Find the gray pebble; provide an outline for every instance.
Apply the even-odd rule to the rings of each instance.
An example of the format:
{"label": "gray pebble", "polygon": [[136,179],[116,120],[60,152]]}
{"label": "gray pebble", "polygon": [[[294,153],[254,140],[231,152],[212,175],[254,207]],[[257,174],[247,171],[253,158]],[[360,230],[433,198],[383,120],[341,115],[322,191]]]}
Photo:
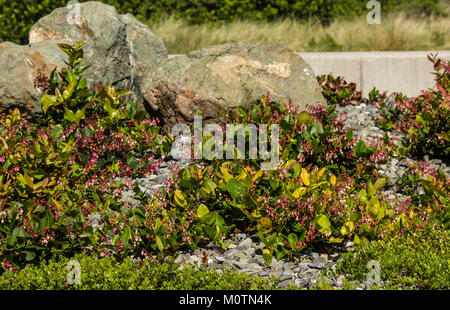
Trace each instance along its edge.
{"label": "gray pebble", "polygon": [[232,257],[236,259],[246,259],[247,257],[247,255],[245,253],[241,252],[236,252],[232,254]]}
{"label": "gray pebble", "polygon": [[244,249],[247,249],[251,247],[252,245],[252,240],[249,238],[244,239],[241,243],[240,241],[239,246],[240,247]]}

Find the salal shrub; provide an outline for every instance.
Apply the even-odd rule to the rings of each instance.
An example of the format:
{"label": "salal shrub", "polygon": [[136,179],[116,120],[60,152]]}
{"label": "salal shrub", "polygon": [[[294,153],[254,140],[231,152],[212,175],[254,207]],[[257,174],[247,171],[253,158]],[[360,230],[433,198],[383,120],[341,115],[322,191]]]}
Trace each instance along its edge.
{"label": "salal shrub", "polygon": [[398,151],[399,155],[404,156],[409,153],[416,155],[420,155],[429,154],[433,156],[444,158],[448,157],[450,148],[450,66],[446,61],[437,57],[437,55],[432,55],[427,58],[434,64],[435,73],[435,86],[431,89],[422,92],[418,97],[408,98],[401,94],[396,94],[394,102],[390,104],[385,101],[380,101],[380,106],[382,113],[382,118],[379,122],[384,130],[396,130],[406,134]]}
{"label": "salal shrub", "polygon": [[99,225],[103,224],[105,218],[121,213],[122,204],[119,200],[121,191],[126,184],[126,177],[141,176],[155,172],[159,165],[160,160],[156,158],[163,151],[158,137],[159,128],[156,119],[152,119],[131,102],[127,103],[120,98],[127,92],[116,90],[112,85],[89,88],[81,73],[88,68],[79,66],[83,59],[82,42],[74,45],[59,45],[69,55],[69,67],[52,73],[50,77],[39,75],[34,82],[45,94],[42,98],[42,107],[45,117],[38,123],[31,123],[17,109],[0,117],[0,171],[0,259],[9,265],[17,265],[53,254],[68,254],[83,250],[98,252],[109,247],[109,238],[115,234],[104,225],[98,229],[92,225],[93,215],[100,215]]}
{"label": "salal shrub", "polygon": [[[351,129],[344,129],[343,118],[334,112],[335,106],[326,108],[322,106],[310,107],[310,111],[299,113],[292,105],[279,106],[271,102],[269,96],[247,108],[241,107],[227,113],[227,119],[230,123],[249,124],[280,124],[280,163],[272,170],[261,170],[261,159],[237,159],[226,161],[216,159],[201,161],[181,170],[167,191],[162,191],[158,202],[145,195],[141,196],[151,204],[129,218],[131,223],[145,222],[143,215],[150,210],[158,210],[158,218],[152,225],[136,226],[133,231],[142,237],[143,231],[153,238],[153,248],[169,252],[180,246],[180,234],[190,231],[189,242],[206,238],[224,247],[227,234],[232,230],[258,234],[266,246],[265,256],[269,263],[273,253],[279,258],[320,242],[340,243],[347,239],[358,243],[373,239],[397,236],[417,228],[416,218],[411,216],[416,206],[411,202],[389,202],[381,191],[388,181],[384,178],[377,177],[371,169],[388,158],[389,147],[381,143],[376,146],[369,146],[354,136]],[[179,213],[192,229],[174,230],[167,214]],[[249,158],[249,136],[245,136],[247,144],[245,158]],[[226,140],[223,150],[234,148]],[[207,145],[208,136],[202,139],[203,147]],[[434,222],[434,213],[430,211],[430,216]],[[236,156],[238,149],[232,149]]]}
{"label": "salal shrub", "polygon": [[329,104],[337,104],[341,105],[354,104],[358,104],[362,99],[361,92],[356,90],[357,85],[353,82],[349,83],[341,76],[335,77],[330,74],[326,75],[321,75],[316,77],[318,83],[322,90],[322,94]]}
{"label": "salal shrub", "polygon": [[360,172],[364,170],[370,173],[375,164],[385,162],[388,158],[389,146],[383,143],[368,145],[353,133],[353,128],[345,128],[345,114],[338,115],[336,111],[336,104],[331,104],[327,107],[322,105],[308,106],[308,111],[301,111],[291,103],[281,106],[271,102],[269,94],[258,103],[247,109],[240,107],[231,111],[226,117],[231,124],[262,124],[267,125],[269,129],[272,124],[278,124],[280,129],[279,137],[280,155],[283,160],[296,159],[299,163],[312,164],[329,168],[337,172],[343,170],[356,171],[358,164],[364,164],[366,169],[359,169]]}
{"label": "salal shrub", "polygon": [[[168,202],[173,208],[180,207],[195,211],[195,217],[199,219],[201,224],[198,228],[204,229],[202,235],[224,246],[224,238],[230,227],[241,231],[258,233],[268,250],[268,260],[274,253],[280,258],[319,242],[341,243],[345,240],[352,240],[358,243],[381,238],[398,236],[408,231],[420,230],[429,222],[434,222],[436,216],[441,214],[433,210],[426,209],[416,217],[411,215],[422,207],[409,202],[391,202],[379,191],[386,185],[386,179],[380,178],[374,182],[370,181],[360,187],[351,176],[335,176],[328,169],[310,165],[303,165],[292,159],[280,165],[279,169],[263,171],[248,165],[237,164],[233,162],[215,163],[210,167],[203,168],[194,166],[180,171],[178,188]],[[428,219],[419,227],[419,219],[425,215]]]}
{"label": "salal shrub", "polygon": [[450,221],[450,211],[449,207],[450,203],[449,195],[450,187],[450,178],[444,174],[441,169],[436,169],[428,162],[421,162],[415,164],[411,164],[408,168],[396,182],[402,192],[410,198],[408,198],[416,207],[410,216],[415,218],[418,225],[423,227],[430,223],[436,222],[435,229],[448,229]]}
{"label": "salal shrub", "polygon": [[[62,253],[79,249],[92,244],[90,237],[91,229],[87,215],[91,212],[95,212],[98,208],[93,199],[86,201],[85,197],[87,193],[82,184],[75,184],[76,177],[82,174],[82,170],[72,166],[71,161],[74,160],[73,144],[56,140],[53,128],[38,128],[26,121],[16,109],[1,120],[1,126],[2,144],[0,150],[1,173],[0,180],[0,219],[1,259],[8,261],[31,261],[42,252]],[[108,198],[103,196],[105,202]]]}

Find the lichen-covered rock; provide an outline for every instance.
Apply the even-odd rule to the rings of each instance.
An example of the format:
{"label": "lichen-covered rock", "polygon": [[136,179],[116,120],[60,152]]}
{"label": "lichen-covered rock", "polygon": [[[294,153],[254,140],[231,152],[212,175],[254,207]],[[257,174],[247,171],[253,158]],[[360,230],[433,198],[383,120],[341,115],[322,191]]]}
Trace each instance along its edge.
{"label": "lichen-covered rock", "polygon": [[164,127],[167,131],[176,123],[192,122],[195,109],[200,109],[203,120],[217,120],[219,112],[240,106],[247,106],[259,99],[269,91],[272,101],[279,103],[288,103],[290,99],[303,110],[309,104],[326,103],[316,82],[314,73],[308,64],[299,56],[281,43],[231,43],[209,47],[185,55],[162,61],[157,68],[146,72],[142,78],[141,91],[145,99],[144,104],[149,111],[158,114],[164,123]]}
{"label": "lichen-covered rock", "polygon": [[84,73],[89,83],[93,84],[101,81],[112,84],[117,87],[130,89],[134,94],[134,100],[139,101],[141,97],[139,90],[140,80],[142,72],[149,70],[160,60],[168,57],[167,52],[162,40],[150,31],[149,27],[137,21],[131,14],[119,15],[114,7],[100,2],[87,2],[80,4],[69,4],[68,6],[56,9],[50,14],[40,19],[31,29],[29,33],[29,41],[31,46],[49,57],[66,59],[55,43],[62,42],[72,44],[82,40],[88,43],[84,46],[85,60],[82,65],[89,65],[90,69]]}
{"label": "lichen-covered rock", "polygon": [[8,42],[2,42],[0,46],[0,112],[16,108],[20,108],[23,112],[27,112],[30,115],[36,115],[42,113],[41,106],[38,102],[41,96],[40,90],[34,86],[34,80],[40,69],[48,76],[55,67],[61,68],[65,63],[47,57],[38,51],[27,46],[23,46]]}

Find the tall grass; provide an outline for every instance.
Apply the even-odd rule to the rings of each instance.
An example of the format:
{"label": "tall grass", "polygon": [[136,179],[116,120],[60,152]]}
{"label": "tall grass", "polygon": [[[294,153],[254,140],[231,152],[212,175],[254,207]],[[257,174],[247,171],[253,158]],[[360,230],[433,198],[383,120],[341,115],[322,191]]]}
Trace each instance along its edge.
{"label": "tall grass", "polygon": [[219,25],[189,25],[185,20],[177,20],[172,17],[156,22],[149,21],[148,24],[154,33],[163,39],[170,54],[183,54],[206,46],[225,43],[242,41],[249,42],[276,41],[283,43],[295,51],[301,52],[336,51],[402,51],[425,50],[450,50],[450,17],[433,17],[413,18],[401,13],[396,14],[382,15],[381,25],[372,25],[367,23],[365,16],[352,19],[334,21],[329,26],[324,26],[314,21],[302,21],[287,19],[274,22],[236,21]]}

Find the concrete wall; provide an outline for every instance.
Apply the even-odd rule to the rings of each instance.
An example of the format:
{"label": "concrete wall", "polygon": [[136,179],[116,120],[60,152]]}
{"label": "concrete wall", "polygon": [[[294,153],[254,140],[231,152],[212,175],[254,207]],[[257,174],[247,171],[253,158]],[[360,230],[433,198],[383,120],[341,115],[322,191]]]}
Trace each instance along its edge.
{"label": "concrete wall", "polygon": [[[433,71],[433,64],[426,58],[431,52],[335,52],[331,53],[298,53],[310,64],[316,75],[326,74],[331,73],[335,76],[343,76],[347,82],[356,82],[365,97],[375,87],[381,91],[396,92],[401,92],[408,96],[415,96],[419,95],[421,90],[431,88],[434,84],[434,75],[430,73]],[[437,53],[446,60],[450,60],[450,51],[441,51]]]}
{"label": "concrete wall", "polygon": [[[375,87],[381,91],[396,92],[401,92],[408,96],[415,96],[419,95],[421,90],[432,87],[434,83],[432,72],[433,68],[432,63],[427,58],[430,52],[418,52],[348,52],[298,53],[310,64],[316,75],[326,74],[331,73],[335,76],[343,76],[347,82],[353,82],[357,83],[359,90],[362,90],[363,96],[367,97],[368,93]],[[439,51],[438,54],[446,60],[450,60],[450,51]],[[169,55],[169,57],[175,57],[179,55]]]}

